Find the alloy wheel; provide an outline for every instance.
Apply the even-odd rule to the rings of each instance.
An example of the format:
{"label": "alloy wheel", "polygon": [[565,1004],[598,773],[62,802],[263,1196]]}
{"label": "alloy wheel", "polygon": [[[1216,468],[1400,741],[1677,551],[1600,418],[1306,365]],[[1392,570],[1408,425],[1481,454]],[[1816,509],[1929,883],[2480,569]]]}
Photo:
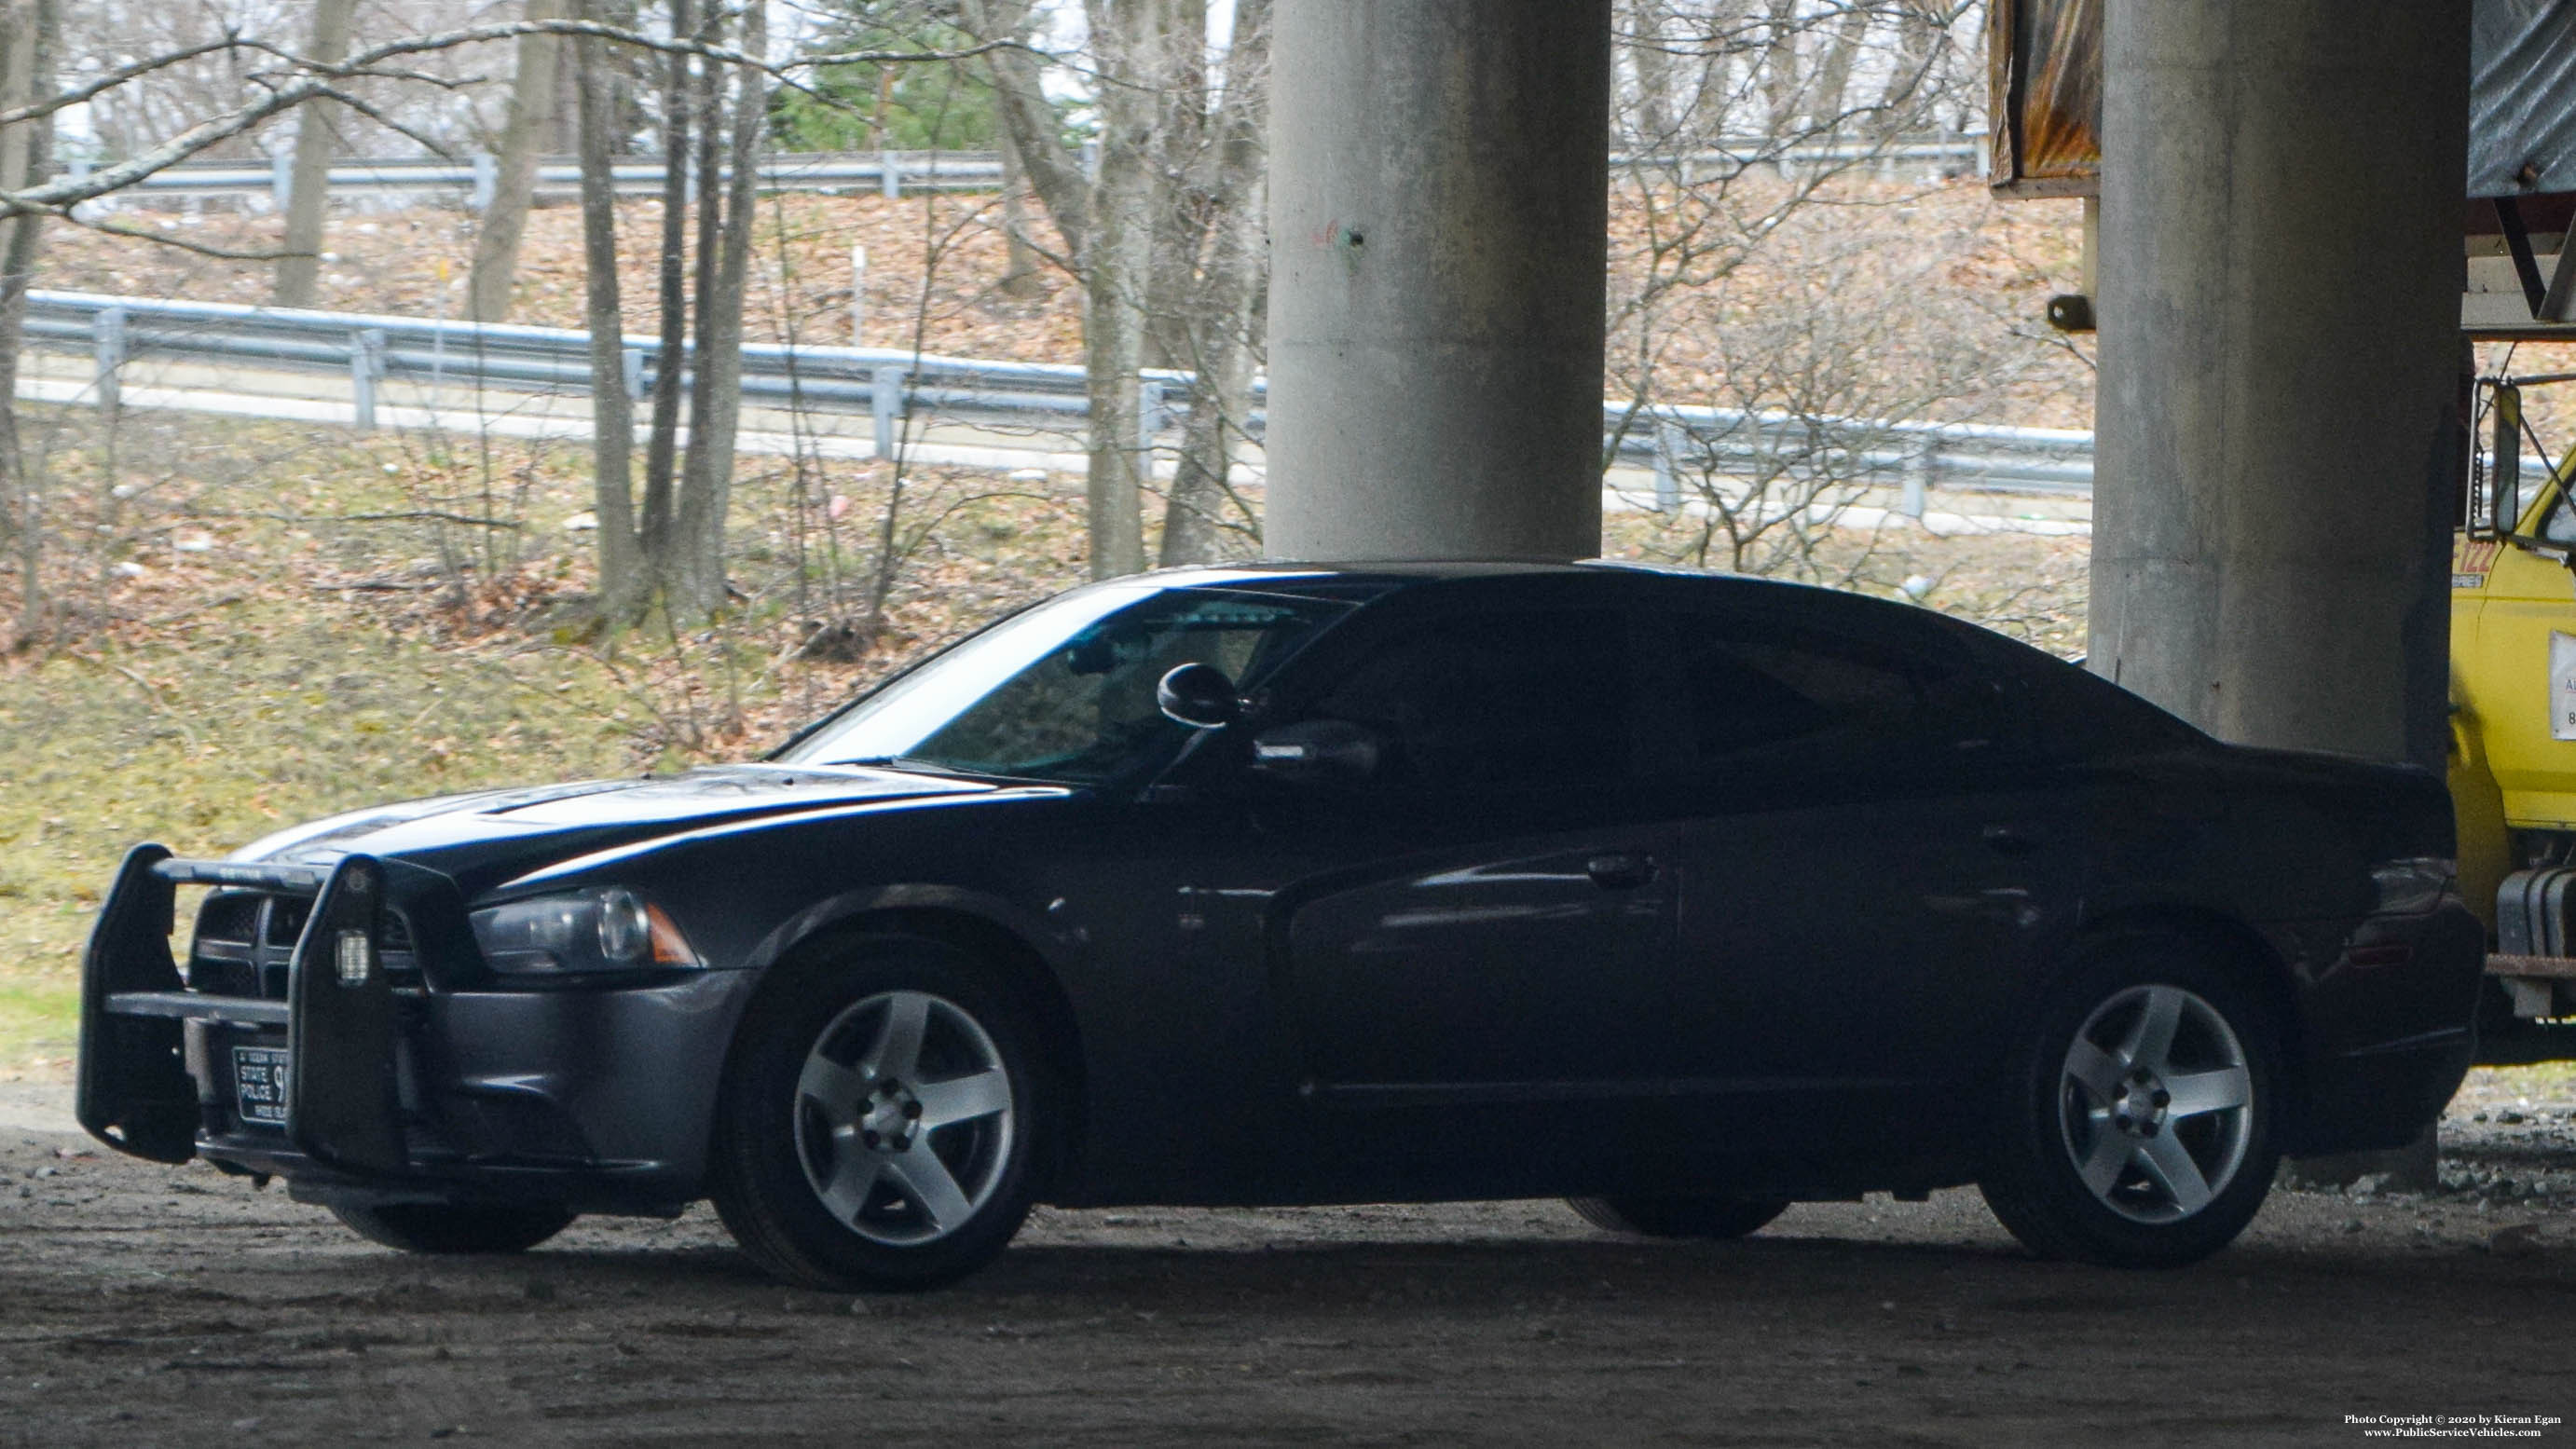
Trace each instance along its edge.
{"label": "alloy wheel", "polygon": [[2058,1094],[2061,1139],[2079,1179],[2097,1200],[2129,1221],[2153,1225],[2179,1222],[2198,1213],[2231,1184],[2244,1164],[2253,1121],[2253,1075],[2244,1045],[2221,1012],[2206,999],[2177,985],[2149,984],[2123,989],[2102,1002],[2078,1029],[2065,1055]]}
{"label": "alloy wheel", "polygon": [[1010,1156],[1017,1112],[1011,1076],[991,1035],[966,1010],[941,996],[899,989],[863,997],[833,1018],[813,1042],[796,1082],[793,1109],[797,1155],[816,1198],[835,1221],[875,1244],[913,1248],[950,1236],[972,1219],[1000,1190]]}

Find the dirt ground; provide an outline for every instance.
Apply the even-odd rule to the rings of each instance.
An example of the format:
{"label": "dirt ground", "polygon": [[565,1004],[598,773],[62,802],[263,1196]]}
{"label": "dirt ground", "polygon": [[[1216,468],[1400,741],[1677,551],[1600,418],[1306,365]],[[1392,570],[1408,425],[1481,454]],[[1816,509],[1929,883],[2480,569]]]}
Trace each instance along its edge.
{"label": "dirt ground", "polygon": [[334,1444],[439,1440],[495,1444],[1726,1444],[2333,1444],[2362,1441],[2368,1416],[2533,1416],[2539,1442],[2575,1443],[2576,1259],[2576,1074],[2545,1068],[2478,1072],[2445,1123],[2445,1188],[2432,1194],[2279,1192],[2237,1248],[2183,1273],[2122,1274],[2027,1259],[1965,1191],[1932,1202],[1805,1205],[1740,1245],[1656,1244],[1603,1237],[1556,1203],[1275,1211],[1042,1212],[994,1270],[927,1297],[859,1299],[786,1290],[756,1277],[703,1209],[673,1223],[588,1222],[519,1260],[411,1259],[358,1242],[323,1213],[204,1168],[156,1169],[37,1127],[62,1121],[61,1087],[0,1089],[0,1445]]}

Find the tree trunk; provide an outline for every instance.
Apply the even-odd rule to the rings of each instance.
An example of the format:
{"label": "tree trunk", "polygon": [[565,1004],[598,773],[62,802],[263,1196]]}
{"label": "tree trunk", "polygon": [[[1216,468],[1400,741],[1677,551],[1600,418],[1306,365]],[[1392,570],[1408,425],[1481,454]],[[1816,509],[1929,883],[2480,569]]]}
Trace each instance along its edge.
{"label": "tree trunk", "polygon": [[1653,153],[1675,148],[1674,56],[1664,48],[1662,28],[1667,0],[1626,0],[1622,7],[1622,27],[1626,34],[1636,89],[1632,144],[1640,152]]}
{"label": "tree trunk", "polygon": [[1826,56],[1818,69],[1811,113],[1811,129],[1830,131],[1839,127],[1844,120],[1844,109],[1851,73],[1871,16],[1866,8],[1855,8],[1844,15],[1836,26]]}
{"label": "tree trunk", "polygon": [[1213,234],[1192,317],[1194,343],[1188,363],[1197,371],[1197,385],[1165,512],[1159,561],[1166,566],[1217,560],[1230,496],[1227,485],[1234,444],[1243,434],[1259,352],[1259,303],[1267,287],[1266,202],[1270,0],[1238,0],[1227,61],[1224,94],[1215,118],[1216,162],[1206,198]]}
{"label": "tree trunk", "polygon": [[1915,128],[1923,114],[1930,91],[1928,72],[1940,38],[1935,21],[1916,0],[1897,5],[1897,49],[1881,96],[1880,132],[1890,138]]}
{"label": "tree trunk", "polygon": [[1144,568],[1140,504],[1152,457],[1140,438],[1138,397],[1147,319],[1145,308],[1155,231],[1151,209],[1158,99],[1151,91],[1131,83],[1137,57],[1154,55],[1164,42],[1159,0],[1089,0],[1092,33],[1108,83],[1100,87],[1101,167],[1092,206],[1092,233],[1084,245],[1086,377],[1090,411],[1087,494],[1092,577],[1109,579]]}
{"label": "tree trunk", "polygon": [[[662,90],[664,171],[658,287],[659,318],[654,383],[639,532],[645,572],[644,593],[648,598],[667,584],[667,563],[673,546],[678,425],[687,336],[687,204],[690,193],[690,95],[688,58],[674,53],[668,60]],[[672,0],[673,33],[687,35],[697,30],[690,0]]]}
{"label": "tree trunk", "polygon": [[[726,602],[724,531],[733,477],[740,397],[743,302],[755,208],[756,171],[768,97],[763,73],[744,67],[737,72],[721,222],[710,248],[702,230],[702,246],[714,255],[698,303],[700,327],[688,474],[680,505],[684,604],[701,618],[720,612]],[[765,6],[745,5],[739,49],[757,56],[766,48]],[[717,112],[712,105],[706,114],[703,156],[711,155]],[[713,167],[708,165],[702,186],[713,187]],[[710,99],[721,94],[720,80],[709,88]]]}
{"label": "tree trunk", "polygon": [[[692,379],[687,399],[690,440],[679,470],[669,549],[663,561],[668,605],[675,613],[703,619],[721,598],[712,599],[697,535],[701,517],[715,390],[708,385],[711,370],[715,365],[713,339],[724,300],[718,293],[717,276],[726,197],[720,173],[723,69],[716,61],[700,58],[690,90],[696,151],[691,167],[696,189],[695,237],[691,289],[695,336],[690,353]],[[699,34],[710,43],[723,43],[724,0],[711,0],[702,16]]]}
{"label": "tree trunk", "polygon": [[[506,320],[527,213],[531,204],[538,160],[554,118],[559,38],[551,35],[532,34],[519,37],[514,83],[500,149],[494,193],[478,228],[469,284],[468,315],[472,321],[489,323]],[[563,0],[527,0],[526,15],[529,20],[554,20],[564,13]]]}
{"label": "tree trunk", "polygon": [[1764,47],[1762,54],[1766,136],[1774,142],[1785,140],[1795,127],[1801,88],[1798,43],[1797,0],[1768,0]]}
{"label": "tree trunk", "polygon": [[[333,121],[339,109],[336,103],[316,100],[299,107],[282,257],[276,265],[273,303],[283,307],[310,307],[315,302],[327,204],[327,169],[335,137]],[[306,58],[326,65],[346,59],[357,0],[315,0]]]}
{"label": "tree trunk", "polygon": [[632,493],[633,402],[625,380],[612,160],[618,136],[618,97],[606,69],[606,42],[580,38],[572,47],[580,122],[577,134],[580,160],[586,294],[593,407],[594,510],[597,521],[598,598],[601,612],[614,629],[633,620],[646,597]]}
{"label": "tree trunk", "polygon": [[1711,140],[1728,129],[1727,119],[1739,90],[1738,67],[1745,66],[1744,80],[1747,85],[1760,65],[1760,53],[1745,54],[1750,48],[1745,38],[1755,0],[1710,0],[1702,20],[1690,28],[1701,52],[1689,96],[1676,99],[1674,150],[1687,154],[1704,148]]}
{"label": "tree trunk", "polygon": [[[1085,174],[1080,157],[1064,144],[1054,109],[1047,103],[1037,60],[1024,50],[1008,49],[986,55],[987,77],[994,86],[997,111],[1033,191],[1048,212],[1077,265],[1089,242],[1092,179]],[[1016,39],[1026,35],[1031,0],[958,0],[963,28],[980,40]],[[1136,0],[1114,0],[1119,5],[1133,4]]]}
{"label": "tree trunk", "polygon": [[1211,220],[1207,194],[1216,165],[1209,153],[1208,80],[1205,56],[1206,0],[1146,0],[1157,8],[1151,45],[1137,58],[1130,81],[1159,97],[1149,187],[1154,240],[1147,286],[1146,367],[1189,367],[1200,254],[1209,241]]}
{"label": "tree trunk", "polygon": [[[27,215],[0,221],[0,534],[13,540],[21,575],[18,635],[22,642],[41,634],[46,607],[41,578],[43,523],[39,471],[28,466],[14,403],[27,296],[42,240],[41,216]],[[53,89],[54,0],[11,0],[0,33],[0,107],[16,108]],[[0,187],[17,191],[43,166],[49,150],[52,126],[48,116],[0,130]]]}
{"label": "tree trunk", "polygon": [[998,287],[1005,295],[1025,299],[1037,296],[1042,289],[1041,256],[1028,239],[1029,222],[1026,173],[1010,129],[1005,125],[996,138],[1002,166],[1002,207],[1006,249],[1005,270]]}

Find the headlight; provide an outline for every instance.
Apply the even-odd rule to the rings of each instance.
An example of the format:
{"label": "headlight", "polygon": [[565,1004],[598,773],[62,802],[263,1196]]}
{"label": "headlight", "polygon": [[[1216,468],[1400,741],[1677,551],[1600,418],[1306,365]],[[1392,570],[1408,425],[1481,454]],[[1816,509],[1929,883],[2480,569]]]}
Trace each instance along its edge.
{"label": "headlight", "polygon": [[605,887],[579,893],[534,898],[474,912],[470,923],[484,957],[497,973],[529,976],[699,966],[700,961],[667,914],[625,887]]}
{"label": "headlight", "polygon": [[2441,858],[2419,857],[2385,861],[2371,867],[2375,898],[2372,915],[2421,915],[2439,907],[2455,891],[2456,862]]}

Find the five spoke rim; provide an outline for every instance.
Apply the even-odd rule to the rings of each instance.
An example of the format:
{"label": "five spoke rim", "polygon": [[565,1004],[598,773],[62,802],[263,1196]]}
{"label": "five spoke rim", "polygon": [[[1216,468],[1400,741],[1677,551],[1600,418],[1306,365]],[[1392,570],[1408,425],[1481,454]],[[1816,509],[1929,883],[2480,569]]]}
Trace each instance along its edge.
{"label": "five spoke rim", "polygon": [[994,1196],[1010,1155],[1016,1113],[1010,1076],[989,1033],[963,1007],[918,990],[869,995],[843,1010],[819,1033],[799,1073],[792,1110],[798,1156],[818,1200],[835,1221],[875,1243],[909,1247],[936,1241],[957,1231]]}
{"label": "five spoke rim", "polygon": [[2077,1031],[2065,1055],[2057,1091],[2062,1141],[2079,1179],[2098,1201],[2131,1221],[2147,1224],[2177,1223],[2201,1211],[2233,1182],[2246,1156],[2254,1107],[2251,1071],[2243,1044],[2221,1013],[2207,1000],[2179,986],[2152,984],[2125,989],[2104,1000]]}

